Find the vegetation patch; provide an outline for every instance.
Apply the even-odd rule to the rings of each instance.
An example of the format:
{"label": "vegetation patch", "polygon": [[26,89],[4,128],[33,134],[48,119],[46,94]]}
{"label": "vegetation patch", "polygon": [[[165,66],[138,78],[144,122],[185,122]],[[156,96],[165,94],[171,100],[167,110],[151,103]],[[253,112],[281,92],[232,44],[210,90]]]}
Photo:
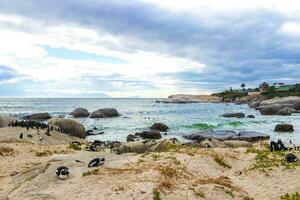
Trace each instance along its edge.
{"label": "vegetation patch", "polygon": [[282,196],[281,195],[281,200],[300,200],[300,193],[297,192],[293,194],[286,194]]}
{"label": "vegetation patch", "polygon": [[217,186],[215,187],[221,190],[228,195],[233,198],[235,197],[234,193],[230,190],[229,190],[222,186]]}
{"label": "vegetation patch", "polygon": [[253,198],[248,196],[245,196],[244,195],[243,200],[255,200]]}
{"label": "vegetation patch", "polygon": [[77,151],[81,150],[81,147],[79,145],[70,143],[68,147],[70,149],[77,150]]}
{"label": "vegetation patch", "polygon": [[14,154],[15,152],[13,148],[1,146],[0,149],[0,156],[9,156]]}
{"label": "vegetation patch", "polygon": [[154,188],[153,191],[153,200],[161,200],[160,195],[160,193],[158,189],[156,188]]}
{"label": "vegetation patch", "polygon": [[267,174],[265,175],[268,175],[268,172],[275,168],[279,167],[283,167],[283,169],[294,169],[297,167],[295,166],[300,166],[300,162],[299,160],[296,162],[290,163],[285,160],[285,155],[289,152],[285,151],[277,151],[271,152],[267,149],[261,149],[263,150],[251,148],[246,151],[249,153],[256,153],[255,160],[255,162],[252,169],[256,169]]}
{"label": "vegetation patch", "polygon": [[99,169],[93,169],[95,170],[90,170],[86,172],[85,171],[82,175],[83,177],[93,175],[95,175],[99,173]]}
{"label": "vegetation patch", "polygon": [[228,177],[224,176],[219,176],[221,177],[215,178],[208,177],[204,179],[198,179],[197,182],[198,183],[203,185],[208,184],[214,184],[226,187],[233,190],[240,191],[240,189],[232,184],[232,183]]}

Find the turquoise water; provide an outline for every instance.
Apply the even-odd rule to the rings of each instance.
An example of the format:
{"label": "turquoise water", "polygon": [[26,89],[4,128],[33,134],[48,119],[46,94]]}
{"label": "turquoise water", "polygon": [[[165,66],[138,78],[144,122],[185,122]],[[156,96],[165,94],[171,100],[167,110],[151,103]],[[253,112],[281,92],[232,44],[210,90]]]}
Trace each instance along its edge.
{"label": "turquoise water", "polygon": [[[82,107],[86,108],[91,112],[98,109],[108,107],[116,108],[123,116],[117,118],[97,119],[83,118],[77,119],[85,125],[86,129],[97,127],[99,132],[104,131],[104,135],[93,136],[88,139],[125,141],[128,134],[143,130],[145,130],[155,122],[162,122],[167,124],[171,129],[165,137],[175,137],[183,141],[182,135],[185,133],[208,129],[227,129],[239,131],[242,130],[259,131],[270,135],[272,139],[282,138],[285,142],[291,140],[295,143],[300,145],[300,115],[298,114],[291,116],[261,116],[258,111],[251,109],[246,105],[222,104],[203,103],[185,104],[169,104],[155,103],[155,100],[161,99],[71,99],[49,98],[26,98],[22,99],[2,98],[0,101],[0,114],[10,114],[18,118],[30,114],[38,112],[48,112],[53,116],[62,116],[68,118],[72,117],[67,114],[77,107]],[[279,134],[273,131],[277,123],[290,123],[294,125],[295,133],[283,133]],[[231,112],[242,112],[248,115],[253,114],[257,118],[253,119],[246,118],[242,119],[218,117],[223,114]]]}

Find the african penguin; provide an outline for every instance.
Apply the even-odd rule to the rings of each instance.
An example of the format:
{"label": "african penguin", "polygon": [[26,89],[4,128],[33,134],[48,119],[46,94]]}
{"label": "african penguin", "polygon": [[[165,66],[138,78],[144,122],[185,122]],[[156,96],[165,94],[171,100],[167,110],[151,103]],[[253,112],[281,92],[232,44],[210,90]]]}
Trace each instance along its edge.
{"label": "african penguin", "polygon": [[69,173],[69,169],[68,168],[64,166],[61,166],[57,168],[56,173],[57,177],[61,179],[66,179],[68,177]]}
{"label": "african penguin", "polygon": [[291,153],[287,153],[289,154],[286,154],[285,158],[287,162],[291,163],[292,162],[296,162],[298,159],[295,154]]}
{"label": "african penguin", "polygon": [[88,167],[96,167],[101,165],[104,164],[105,160],[105,158],[95,158],[93,159],[89,162]]}
{"label": "african penguin", "polygon": [[23,134],[22,132],[19,136],[20,139],[23,139]]}

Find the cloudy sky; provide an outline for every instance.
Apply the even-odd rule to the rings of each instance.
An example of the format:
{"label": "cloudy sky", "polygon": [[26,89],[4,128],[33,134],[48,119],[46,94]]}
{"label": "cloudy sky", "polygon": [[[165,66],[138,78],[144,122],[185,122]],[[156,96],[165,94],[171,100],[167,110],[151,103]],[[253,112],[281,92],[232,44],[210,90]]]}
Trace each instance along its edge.
{"label": "cloudy sky", "polygon": [[174,93],[206,94],[226,89],[231,86],[238,87],[243,81],[249,86],[255,86],[263,81],[271,83],[279,81],[289,83],[300,82],[300,2],[288,0],[225,0],[125,0],[23,0],[1,0],[0,5],[0,96],[5,97],[133,97],[165,97]]}

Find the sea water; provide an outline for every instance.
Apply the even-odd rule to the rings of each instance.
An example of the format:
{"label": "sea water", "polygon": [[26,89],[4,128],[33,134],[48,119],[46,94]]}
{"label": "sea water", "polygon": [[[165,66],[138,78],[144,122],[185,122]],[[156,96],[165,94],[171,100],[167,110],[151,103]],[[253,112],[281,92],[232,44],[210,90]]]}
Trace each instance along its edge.
{"label": "sea water", "polygon": [[[167,124],[170,128],[167,134],[162,137],[171,138],[175,137],[183,141],[182,135],[188,133],[210,129],[219,130],[231,130],[240,131],[244,130],[251,131],[257,131],[268,134],[275,140],[279,138],[286,142],[292,140],[295,144],[300,145],[300,114],[296,114],[291,116],[263,116],[257,111],[248,107],[247,105],[239,105],[223,103],[202,103],[180,104],[173,104],[155,103],[156,100],[161,100],[163,99],[123,98],[107,98],[103,99],[81,98],[0,98],[0,115],[12,115],[19,119],[26,115],[41,112],[47,112],[53,116],[68,118],[73,118],[68,114],[76,108],[81,107],[85,108],[92,112],[98,109],[105,108],[116,108],[122,115],[116,118],[95,119],[87,118],[76,118],[85,125],[86,130],[96,128],[98,129],[94,132],[104,132],[104,134],[88,137],[89,140],[109,140],[126,141],[126,136],[142,130],[147,130],[154,122],[161,122]],[[288,123],[294,125],[295,132],[291,133],[280,133],[274,132],[275,125],[280,123]],[[249,118],[244,119],[219,117],[224,113],[241,112],[247,115],[254,115],[255,119]]]}

